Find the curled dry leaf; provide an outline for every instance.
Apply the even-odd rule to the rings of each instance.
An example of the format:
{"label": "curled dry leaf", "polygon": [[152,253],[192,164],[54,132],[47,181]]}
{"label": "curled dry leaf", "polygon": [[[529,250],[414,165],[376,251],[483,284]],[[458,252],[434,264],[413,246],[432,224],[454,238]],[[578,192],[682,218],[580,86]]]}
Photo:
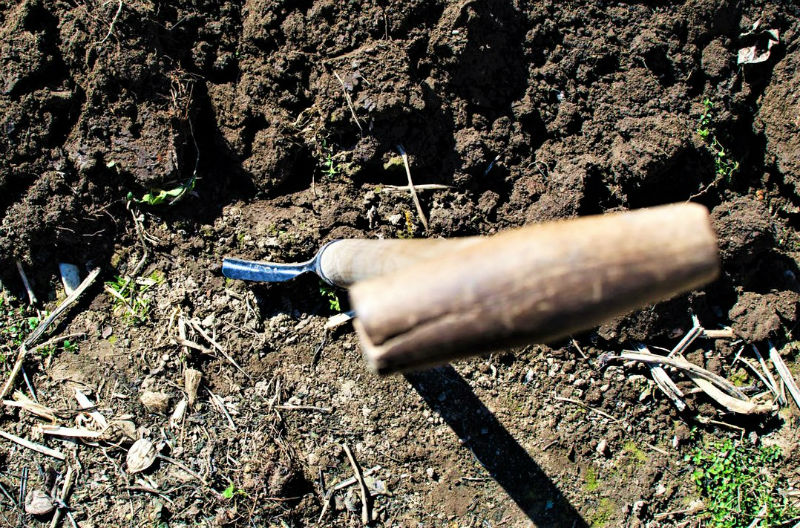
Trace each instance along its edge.
{"label": "curled dry leaf", "polygon": [[129,450],[126,459],[128,471],[131,475],[148,469],[153,464],[157,456],[157,452],[155,447],[151,441],[143,438],[134,443]]}
{"label": "curled dry leaf", "polygon": [[52,499],[47,493],[40,489],[31,489],[27,494],[25,500],[25,512],[35,516],[48,514],[54,510],[54,505]]}

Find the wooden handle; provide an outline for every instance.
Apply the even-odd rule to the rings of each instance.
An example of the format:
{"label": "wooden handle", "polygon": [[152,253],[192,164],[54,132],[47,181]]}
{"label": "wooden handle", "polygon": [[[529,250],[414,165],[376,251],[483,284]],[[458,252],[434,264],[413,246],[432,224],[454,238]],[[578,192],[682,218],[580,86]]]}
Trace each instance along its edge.
{"label": "wooden handle", "polygon": [[512,345],[535,342],[548,342],[596,325],[609,318],[670,297],[710,281],[718,275],[717,245],[706,208],[696,204],[680,204],[529,226],[481,239],[455,252],[353,285],[349,294],[356,316],[355,325],[368,363],[379,373],[413,369]]}
{"label": "wooden handle", "polygon": [[399,239],[377,240],[347,239],[335,241],[325,247],[319,258],[319,272],[326,280],[338,286],[347,287],[356,282],[402,269],[424,260],[443,256],[449,253],[469,246],[480,240],[480,237],[466,237],[458,239],[413,239],[405,240]]}

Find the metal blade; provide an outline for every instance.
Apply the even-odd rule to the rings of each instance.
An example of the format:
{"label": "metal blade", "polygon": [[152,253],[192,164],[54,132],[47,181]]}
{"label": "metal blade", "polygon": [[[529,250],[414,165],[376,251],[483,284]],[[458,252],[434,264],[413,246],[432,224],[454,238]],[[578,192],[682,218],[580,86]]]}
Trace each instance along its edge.
{"label": "metal blade", "polygon": [[289,280],[303,273],[315,271],[314,266],[314,260],[295,264],[284,264],[264,262],[259,262],[228,258],[224,258],[222,266],[222,272],[224,276],[233,279],[264,282],[281,282]]}

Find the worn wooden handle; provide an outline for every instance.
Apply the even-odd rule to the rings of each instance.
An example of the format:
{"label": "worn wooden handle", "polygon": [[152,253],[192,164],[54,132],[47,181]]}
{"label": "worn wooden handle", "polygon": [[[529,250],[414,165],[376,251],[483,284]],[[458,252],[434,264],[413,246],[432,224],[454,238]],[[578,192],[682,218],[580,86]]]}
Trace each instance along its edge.
{"label": "worn wooden handle", "polygon": [[344,287],[368,278],[396,271],[425,260],[443,256],[471,245],[478,241],[480,237],[468,237],[457,239],[416,239],[404,240],[398,239],[376,240],[350,239],[337,240],[326,247],[319,257],[319,270],[321,275],[331,283]]}
{"label": "worn wooden handle", "polygon": [[461,357],[522,343],[548,342],[596,325],[609,318],[670,297],[710,281],[718,275],[717,245],[706,208],[696,204],[680,204],[529,226],[480,239],[457,251],[355,284],[349,294],[356,316],[355,324],[367,362],[380,374],[443,363]]}

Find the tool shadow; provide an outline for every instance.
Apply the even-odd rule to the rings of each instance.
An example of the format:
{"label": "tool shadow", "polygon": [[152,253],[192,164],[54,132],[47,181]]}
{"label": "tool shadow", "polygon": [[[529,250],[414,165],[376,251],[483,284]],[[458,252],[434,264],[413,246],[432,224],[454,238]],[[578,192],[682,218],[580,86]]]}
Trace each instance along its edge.
{"label": "tool shadow", "polygon": [[405,378],[432,409],[438,413],[491,476],[537,527],[589,527],[585,521],[547,475],[473,392],[469,384],[450,365],[418,373],[406,374]]}

